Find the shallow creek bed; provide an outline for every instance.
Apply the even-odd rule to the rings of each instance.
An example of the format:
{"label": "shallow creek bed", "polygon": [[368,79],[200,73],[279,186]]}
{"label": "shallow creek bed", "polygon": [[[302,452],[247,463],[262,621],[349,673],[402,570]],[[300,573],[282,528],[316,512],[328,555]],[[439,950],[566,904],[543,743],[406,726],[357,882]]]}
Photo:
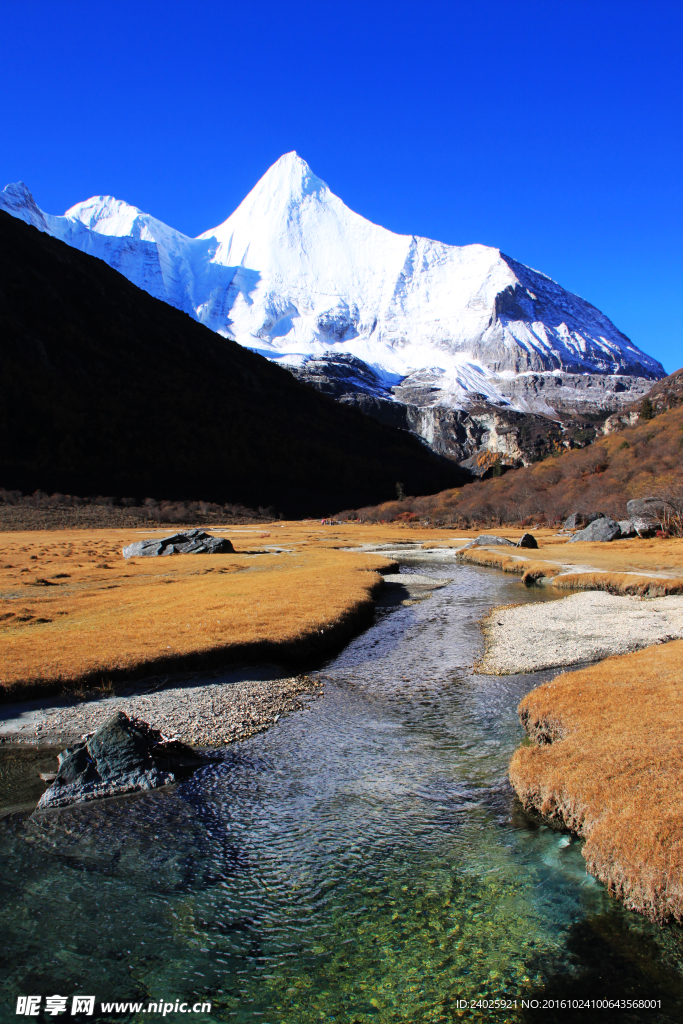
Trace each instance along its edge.
{"label": "shallow creek bed", "polygon": [[[379,1024],[460,1020],[462,999],[481,1001],[462,1013],[466,1021],[569,1023],[572,1015],[551,1009],[530,1015],[521,1000],[540,1006],[557,999],[630,999],[636,1003],[627,1016],[601,1012],[599,1020],[679,1024],[683,1002],[683,950],[678,930],[661,929],[617,903],[585,870],[580,842],[524,814],[507,781],[508,764],[523,735],[515,708],[526,693],[553,674],[487,676],[472,670],[483,649],[480,620],[495,605],[552,601],[557,596],[488,568],[425,562],[418,571],[434,575],[432,597],[418,601],[416,585],[398,583],[398,600],[379,607],[375,623],[309,679],[326,693],[312,714],[294,714],[274,728],[223,747],[219,764],[199,770],[186,781],[148,793],[67,808],[42,816],[7,812],[0,820],[0,884],[6,957],[0,968],[0,999],[13,1010],[30,977],[44,994],[96,993],[99,1000],[211,1001],[210,1021],[316,1024],[322,1020]],[[0,769],[18,773],[22,755],[34,773],[40,747],[0,749]]]}

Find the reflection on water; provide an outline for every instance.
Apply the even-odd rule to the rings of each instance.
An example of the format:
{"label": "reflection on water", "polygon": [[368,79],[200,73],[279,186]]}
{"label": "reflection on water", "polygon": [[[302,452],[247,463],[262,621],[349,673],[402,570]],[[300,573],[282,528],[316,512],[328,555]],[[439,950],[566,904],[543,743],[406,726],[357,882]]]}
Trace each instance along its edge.
{"label": "reflection on water", "polygon": [[[529,820],[516,805],[506,781],[507,763],[522,734],[514,711],[521,695],[546,676],[478,677],[469,668],[482,649],[478,621],[488,605],[545,598],[490,569],[432,564],[408,569],[453,577],[452,584],[421,603],[378,612],[378,622],[320,673],[326,683],[326,698],[273,730],[227,750],[225,762],[169,789],[32,818],[16,811],[0,820],[4,1010],[10,1020],[17,993],[97,993],[98,999],[168,1000],[210,997],[214,1010],[205,1020],[251,1022],[449,1021],[462,1019],[457,999],[517,999],[517,1009],[465,1011],[467,1020],[575,1020],[573,1012],[523,1011],[521,998],[661,998],[659,1010],[576,1012],[577,1021],[679,1021],[683,993],[680,930],[657,928],[618,905],[586,873],[579,843]],[[2,793],[17,806],[15,781]]]}

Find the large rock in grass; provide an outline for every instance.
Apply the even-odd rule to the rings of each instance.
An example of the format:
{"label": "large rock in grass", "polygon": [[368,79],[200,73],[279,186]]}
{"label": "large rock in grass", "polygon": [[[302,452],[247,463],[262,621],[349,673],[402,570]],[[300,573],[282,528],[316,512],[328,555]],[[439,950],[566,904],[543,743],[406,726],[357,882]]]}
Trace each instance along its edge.
{"label": "large rock in grass", "polygon": [[535,537],[531,534],[526,531],[518,542],[516,546],[518,547],[530,549],[538,549],[538,544]]}
{"label": "large rock in grass", "polygon": [[572,530],[590,525],[595,521],[601,518],[606,518],[603,512],[584,513],[580,512],[574,512],[563,522],[563,529]]}
{"label": "large rock in grass", "polygon": [[635,522],[638,528],[652,529],[656,528],[660,525],[661,519],[665,511],[665,503],[662,499],[651,496],[646,498],[628,500],[626,506],[628,518]]}
{"label": "large rock in grass", "polygon": [[160,732],[141,720],[129,718],[125,713],[119,711],[90,737],[66,749],[58,755],[59,766],[55,780],[41,798],[37,809],[60,807],[104,797],[144,790],[150,790],[174,782],[212,761],[181,742],[164,738]]}
{"label": "large rock in grass", "polygon": [[496,545],[516,547],[515,542],[509,540],[509,539],[494,535],[479,535],[478,537],[468,543],[465,547]]}
{"label": "large rock in grass", "polygon": [[125,558],[144,556],[161,556],[177,554],[197,554],[206,553],[210,554],[231,553],[235,551],[231,542],[227,539],[215,537],[199,529],[193,529],[183,533],[175,534],[164,538],[144,540],[123,547],[122,552]]}
{"label": "large rock in grass", "polygon": [[619,523],[609,518],[602,517],[597,519],[586,528],[574,534],[568,542],[609,542],[621,536],[621,529]]}

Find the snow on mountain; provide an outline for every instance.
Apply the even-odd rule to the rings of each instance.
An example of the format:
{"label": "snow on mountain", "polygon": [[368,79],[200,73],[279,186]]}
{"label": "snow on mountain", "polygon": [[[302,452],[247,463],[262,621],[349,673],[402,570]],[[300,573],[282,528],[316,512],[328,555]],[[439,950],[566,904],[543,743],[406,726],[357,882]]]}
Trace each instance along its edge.
{"label": "snow on mountain", "polygon": [[[270,168],[231,216],[222,224],[193,240],[125,202],[101,195],[76,205],[60,217],[42,213],[23,183],[8,186],[0,195],[0,208],[105,261],[148,292],[181,309],[219,333],[284,364],[297,367],[326,355],[356,357],[369,366],[385,389],[406,382],[421,390],[429,404],[463,408],[472,397],[525,410],[536,407],[525,398],[521,377],[540,374],[613,374],[653,379],[664,376],[662,365],[642,352],[597,309],[543,275],[484,245],[452,246],[424,238],[394,234],[349,210],[296,153],[287,153]],[[553,413],[543,398],[537,411]]]}

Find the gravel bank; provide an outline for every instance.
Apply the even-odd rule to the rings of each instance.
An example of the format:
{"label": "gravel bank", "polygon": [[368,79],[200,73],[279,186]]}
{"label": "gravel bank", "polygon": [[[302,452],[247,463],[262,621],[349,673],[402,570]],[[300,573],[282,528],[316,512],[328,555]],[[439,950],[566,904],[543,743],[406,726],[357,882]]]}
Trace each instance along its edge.
{"label": "gravel bank", "polygon": [[304,709],[309,701],[323,695],[322,685],[309,677],[301,675],[287,678],[258,678],[258,672],[222,674],[212,683],[205,678],[177,681],[166,687],[163,681],[149,681],[131,693],[77,702],[73,700],[36,701],[0,706],[0,743],[67,744],[96,729],[118,709],[142,719],[167,736],[177,736],[185,742],[197,746],[221,745],[246,738],[271,726],[282,716]]}
{"label": "gravel bank", "polygon": [[683,597],[672,596],[650,599],[616,596],[602,592],[587,591],[553,602],[494,609],[482,623],[486,640],[486,651],[478,666],[479,672],[493,674],[524,673],[559,666],[567,666],[634,651],[648,646],[683,637]]}

